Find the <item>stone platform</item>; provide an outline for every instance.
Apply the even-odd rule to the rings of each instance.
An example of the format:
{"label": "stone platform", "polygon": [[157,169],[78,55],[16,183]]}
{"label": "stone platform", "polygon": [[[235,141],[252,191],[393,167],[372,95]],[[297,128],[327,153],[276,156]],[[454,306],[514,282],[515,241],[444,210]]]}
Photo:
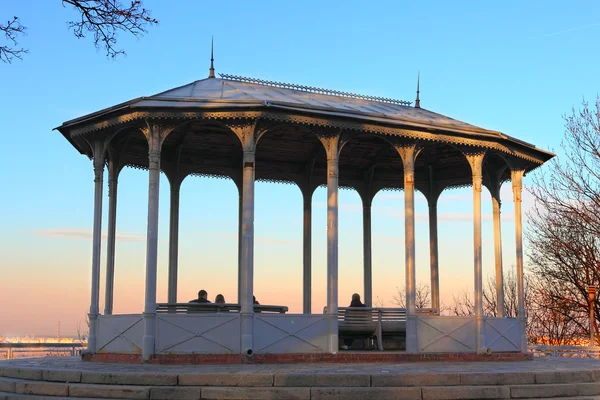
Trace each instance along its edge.
{"label": "stone platform", "polygon": [[48,357],[35,359],[18,359],[0,362],[0,399],[96,399],[101,398],[124,399],[316,399],[412,399],[416,400],[455,399],[600,399],[600,360],[582,359],[551,359],[537,358],[532,361],[510,362],[412,362],[357,364],[318,364],[188,365],[164,365],[85,362],[73,357]]}
{"label": "stone platform", "polygon": [[[496,361],[524,361],[533,359],[533,355],[529,353],[495,353],[489,354],[461,353],[440,353],[408,354],[402,351],[344,351],[333,354],[325,353],[303,354],[256,354],[252,357],[248,357],[242,354],[172,354],[154,355],[148,360],[148,364],[182,365],[191,364],[285,364],[334,363],[346,364],[357,363],[387,363],[410,362],[430,362],[434,361],[449,362],[468,361],[473,362]],[[84,355],[84,360],[94,362],[125,363],[141,364],[142,359],[140,354],[97,353]]]}

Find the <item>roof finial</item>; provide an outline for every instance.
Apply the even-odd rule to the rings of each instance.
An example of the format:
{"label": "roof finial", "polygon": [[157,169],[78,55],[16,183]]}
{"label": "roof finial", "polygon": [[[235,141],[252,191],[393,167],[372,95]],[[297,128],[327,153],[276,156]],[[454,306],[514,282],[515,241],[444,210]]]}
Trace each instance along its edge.
{"label": "roof finial", "polygon": [[420,105],[420,70],[418,73],[417,92],[415,103],[415,108],[421,108]]}
{"label": "roof finial", "polygon": [[209,73],[209,78],[215,78],[214,65],[214,37],[211,37],[211,63]]}

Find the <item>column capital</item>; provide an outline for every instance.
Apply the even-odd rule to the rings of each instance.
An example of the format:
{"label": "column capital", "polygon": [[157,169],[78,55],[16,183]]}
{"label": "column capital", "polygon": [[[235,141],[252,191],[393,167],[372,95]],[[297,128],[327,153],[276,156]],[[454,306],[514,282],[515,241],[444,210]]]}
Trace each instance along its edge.
{"label": "column capital", "polygon": [[522,189],[523,185],[522,180],[525,171],[521,169],[512,169],[511,172],[511,177],[513,192],[513,198],[515,203],[519,203],[522,202]]}
{"label": "column capital", "polygon": [[331,161],[335,160],[337,161],[339,157],[339,153],[340,147],[339,149],[340,135],[332,135],[330,136],[320,136],[319,139],[322,143],[325,148],[327,161]]}
{"label": "column capital", "polygon": [[522,187],[522,181],[525,171],[526,170],[520,169],[511,169],[511,180],[513,188],[518,187]]}
{"label": "column capital", "polygon": [[160,151],[162,144],[166,138],[174,129],[175,125],[159,123],[157,121],[145,119],[146,126],[142,127],[141,130],[148,142],[149,154],[153,151]]}
{"label": "column capital", "polygon": [[478,152],[466,153],[464,154],[466,159],[470,165],[473,178],[478,177],[482,180],[483,172],[483,162],[485,154],[485,151],[476,151]]}
{"label": "column capital", "polygon": [[414,164],[417,157],[420,151],[414,143],[409,145],[398,145],[394,146],[401,158],[403,163],[404,174],[410,174],[414,173]]}

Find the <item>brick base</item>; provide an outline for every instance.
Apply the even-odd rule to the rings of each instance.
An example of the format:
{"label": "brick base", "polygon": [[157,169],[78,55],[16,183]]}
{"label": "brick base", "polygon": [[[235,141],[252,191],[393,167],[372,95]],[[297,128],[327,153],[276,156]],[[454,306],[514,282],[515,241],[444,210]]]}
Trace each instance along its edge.
{"label": "brick base", "polygon": [[[452,362],[469,361],[473,362],[492,361],[525,361],[533,359],[533,355],[525,353],[493,353],[489,355],[481,354],[446,353],[415,354],[378,352],[370,353],[359,353],[346,352],[333,354],[257,354],[250,358],[240,354],[172,354],[151,356],[148,363],[152,364],[175,365],[204,364],[272,364],[341,363],[384,363],[407,362],[437,362],[442,361]],[[136,364],[142,362],[140,354],[100,353],[96,354],[85,354],[82,360],[93,362],[124,363]]]}

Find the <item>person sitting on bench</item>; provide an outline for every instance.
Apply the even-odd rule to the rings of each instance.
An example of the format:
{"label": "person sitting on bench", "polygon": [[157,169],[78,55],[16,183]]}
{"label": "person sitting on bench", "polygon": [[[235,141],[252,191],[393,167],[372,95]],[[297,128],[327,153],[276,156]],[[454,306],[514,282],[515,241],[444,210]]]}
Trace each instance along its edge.
{"label": "person sitting on bench", "polygon": [[226,303],[223,295],[222,294],[218,294],[215,299],[215,303],[220,304],[224,304]]}
{"label": "person sitting on bench", "polygon": [[198,298],[193,300],[189,301],[189,303],[211,303],[207,298],[207,292],[204,290],[200,290],[198,293]]}
{"label": "person sitting on bench", "polygon": [[[349,307],[354,307],[358,308],[362,307],[364,308],[365,306],[361,301],[360,295],[357,293],[352,294],[352,299],[350,304]],[[345,340],[344,338],[344,344],[341,349],[347,350],[351,347],[354,340],[354,339],[350,338],[346,338]],[[352,312],[348,310],[346,314],[350,313]]]}

